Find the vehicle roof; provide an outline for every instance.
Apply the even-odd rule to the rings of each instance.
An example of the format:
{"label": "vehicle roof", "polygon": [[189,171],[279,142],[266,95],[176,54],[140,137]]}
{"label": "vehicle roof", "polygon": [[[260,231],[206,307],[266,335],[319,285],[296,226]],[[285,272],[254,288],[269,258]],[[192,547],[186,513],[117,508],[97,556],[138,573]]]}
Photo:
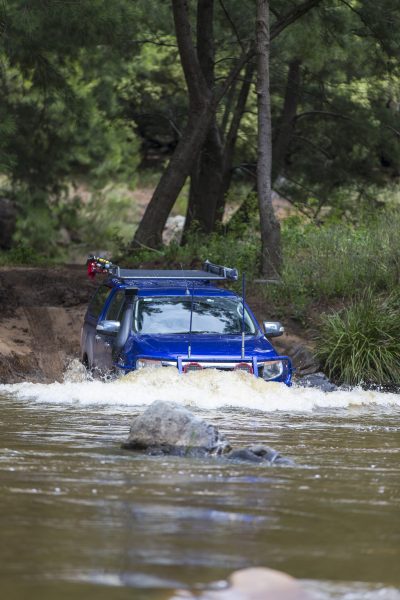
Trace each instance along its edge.
{"label": "vehicle roof", "polygon": [[107,283],[118,289],[138,288],[138,295],[143,296],[182,296],[186,294],[188,290],[198,296],[210,296],[237,297],[237,294],[233,291],[203,283],[198,281],[193,282],[160,280],[126,280],[122,283],[119,279]]}

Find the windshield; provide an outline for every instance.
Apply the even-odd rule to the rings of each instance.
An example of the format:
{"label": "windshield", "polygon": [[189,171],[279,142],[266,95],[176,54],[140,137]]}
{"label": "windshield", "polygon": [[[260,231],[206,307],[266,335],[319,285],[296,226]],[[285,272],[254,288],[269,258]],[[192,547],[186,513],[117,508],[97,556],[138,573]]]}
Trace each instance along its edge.
{"label": "windshield", "polygon": [[[190,316],[192,301],[190,296],[183,297],[149,297],[139,298],[135,305],[134,326],[135,331],[142,334],[171,334],[188,333],[190,328]],[[209,297],[193,297],[192,334],[240,334],[242,330],[242,302],[237,298]],[[245,310],[245,333],[250,334],[255,334],[256,328],[249,314]]]}

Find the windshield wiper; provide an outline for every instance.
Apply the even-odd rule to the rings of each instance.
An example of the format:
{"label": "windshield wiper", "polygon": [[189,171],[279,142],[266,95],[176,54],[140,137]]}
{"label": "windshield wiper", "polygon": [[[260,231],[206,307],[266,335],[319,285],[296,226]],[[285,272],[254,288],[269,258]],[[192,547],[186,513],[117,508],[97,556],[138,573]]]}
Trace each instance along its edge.
{"label": "windshield wiper", "polygon": [[[190,333],[195,334],[218,334],[218,332],[212,331],[193,331]],[[191,332],[187,331],[181,331],[177,332],[170,332],[171,335],[178,335],[183,334],[187,335]]]}
{"label": "windshield wiper", "polygon": [[213,331],[209,331],[205,330],[203,331],[192,331],[193,334],[210,334],[221,335],[221,333],[219,332]]}

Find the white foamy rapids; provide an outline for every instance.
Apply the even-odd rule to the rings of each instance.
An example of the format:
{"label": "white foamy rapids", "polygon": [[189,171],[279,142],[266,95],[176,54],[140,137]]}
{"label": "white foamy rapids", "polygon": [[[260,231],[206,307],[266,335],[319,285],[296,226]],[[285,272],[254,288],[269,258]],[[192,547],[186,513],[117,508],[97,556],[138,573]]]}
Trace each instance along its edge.
{"label": "white foamy rapids", "polygon": [[156,400],[174,401],[189,406],[207,409],[231,407],[269,412],[277,410],[307,412],[317,409],[333,409],[368,405],[400,409],[400,395],[375,391],[366,391],[356,388],[349,390],[326,393],[314,388],[288,387],[280,383],[267,383],[242,371],[230,372],[207,370],[180,375],[175,368],[146,369],[131,373],[114,381],[89,381],[83,371],[71,364],[63,383],[42,384],[26,383],[7,385],[0,385],[0,394],[10,394],[22,400],[30,400],[42,403],[78,403],[82,405],[145,406]]}

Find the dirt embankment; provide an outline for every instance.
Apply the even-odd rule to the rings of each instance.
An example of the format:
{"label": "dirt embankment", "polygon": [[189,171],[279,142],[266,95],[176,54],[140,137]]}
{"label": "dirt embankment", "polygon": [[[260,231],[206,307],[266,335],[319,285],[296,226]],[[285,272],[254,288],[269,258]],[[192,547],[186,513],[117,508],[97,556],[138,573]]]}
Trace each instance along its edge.
{"label": "dirt embankment", "polygon": [[70,359],[79,356],[80,331],[87,304],[96,286],[87,278],[84,267],[71,266],[50,268],[8,267],[0,268],[0,383],[11,383],[27,380],[41,382],[60,380],[66,364]]}
{"label": "dirt embankment", "polygon": [[[66,365],[71,359],[79,357],[80,339],[80,332],[86,307],[100,280],[94,283],[87,278],[84,266],[73,265],[60,267],[0,267],[0,383],[12,383],[24,381],[42,382],[61,381]],[[278,351],[294,358],[295,365],[305,373],[315,371],[311,354],[304,348],[306,333],[299,330],[287,323],[287,333],[273,342]],[[257,317],[261,320],[269,318],[267,307],[252,297],[249,302],[255,310]]]}

